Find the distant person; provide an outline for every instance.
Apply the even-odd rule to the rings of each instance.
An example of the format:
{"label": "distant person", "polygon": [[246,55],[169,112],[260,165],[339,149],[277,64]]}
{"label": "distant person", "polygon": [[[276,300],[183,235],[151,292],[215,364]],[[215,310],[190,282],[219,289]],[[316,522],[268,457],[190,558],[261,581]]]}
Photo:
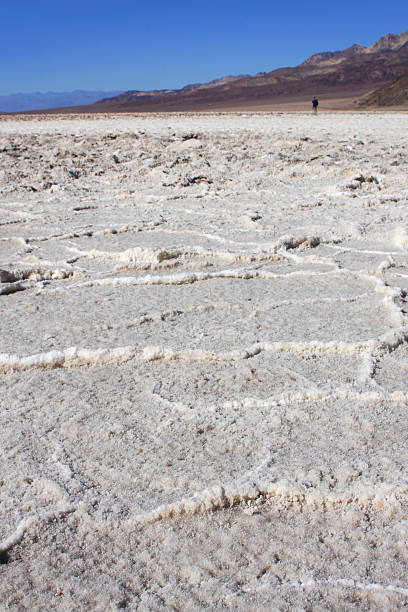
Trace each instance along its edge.
{"label": "distant person", "polygon": [[312,100],[312,105],[314,114],[315,113],[317,113],[317,109],[319,102],[316,96]]}

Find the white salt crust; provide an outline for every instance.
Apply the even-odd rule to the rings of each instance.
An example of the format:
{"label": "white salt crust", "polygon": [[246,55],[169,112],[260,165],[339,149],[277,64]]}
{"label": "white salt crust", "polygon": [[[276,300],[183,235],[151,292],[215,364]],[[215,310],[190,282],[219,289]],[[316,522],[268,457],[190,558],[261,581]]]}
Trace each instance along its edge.
{"label": "white salt crust", "polygon": [[3,605],[10,609],[232,609],[259,610],[325,607],[332,609],[401,609],[408,604],[406,507],[408,502],[406,436],[408,349],[407,305],[408,251],[406,115],[285,115],[243,114],[11,118],[0,120],[0,374],[1,378],[0,579]]}

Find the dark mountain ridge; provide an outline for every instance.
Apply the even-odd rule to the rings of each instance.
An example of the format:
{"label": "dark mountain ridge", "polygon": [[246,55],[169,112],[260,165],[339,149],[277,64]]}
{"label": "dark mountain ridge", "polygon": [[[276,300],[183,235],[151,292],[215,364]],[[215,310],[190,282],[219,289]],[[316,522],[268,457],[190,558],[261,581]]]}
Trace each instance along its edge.
{"label": "dark mountain ridge", "polygon": [[254,76],[243,76],[224,80],[220,79],[212,83],[211,87],[206,84],[183,90],[168,90],[164,92],[142,92],[130,91],[113,98],[104,100],[94,105],[94,110],[111,109],[117,111],[154,111],[220,108],[235,105],[257,105],[271,101],[315,94],[322,96],[342,91],[363,93],[370,91],[391,81],[405,73],[408,68],[408,31],[398,35],[388,34],[369,47],[354,45],[343,51],[327,52],[313,55],[297,67],[281,68]]}
{"label": "dark mountain ridge", "polygon": [[258,107],[290,100],[308,99],[315,95],[322,97],[359,97],[387,84],[406,73],[408,69],[408,30],[400,34],[387,34],[368,47],[355,44],[342,51],[330,51],[314,54],[298,66],[282,68],[252,76],[247,75],[229,76],[214,80],[209,83],[187,85],[179,90],[142,91],[132,90],[113,97],[103,99],[92,105],[68,109],[64,112],[151,112],[221,110],[231,108]]}
{"label": "dark mountain ridge", "polygon": [[408,71],[405,74],[388,84],[378,89],[366,96],[360,101],[360,105],[366,107],[374,106],[379,107],[402,106],[408,105]]}

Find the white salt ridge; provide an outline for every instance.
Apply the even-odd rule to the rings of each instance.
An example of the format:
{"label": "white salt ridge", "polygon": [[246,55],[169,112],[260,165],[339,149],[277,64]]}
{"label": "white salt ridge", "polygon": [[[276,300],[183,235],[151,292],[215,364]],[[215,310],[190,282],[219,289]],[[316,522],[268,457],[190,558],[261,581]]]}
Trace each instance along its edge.
{"label": "white salt ridge", "polygon": [[[309,579],[305,581],[295,581],[283,582],[273,586],[279,590],[286,589],[305,589],[305,590],[331,586],[338,587],[338,586],[366,591],[397,593],[408,597],[408,588],[402,587],[392,584],[366,583],[350,578],[338,578],[330,577],[326,579]],[[245,588],[245,592],[251,592],[250,589]],[[265,589],[269,587],[269,585],[265,585]]]}
{"label": "white salt ridge", "polygon": [[[183,235],[187,235],[205,239],[211,241],[213,241],[232,246],[242,246],[242,242],[229,238],[225,237],[213,232],[207,232],[195,230],[191,230],[183,229]],[[181,233],[179,231],[166,228],[161,228],[157,230],[157,234],[178,235]],[[251,241],[245,241],[245,245],[248,247],[260,248],[259,242]],[[257,234],[265,232],[269,234],[272,230],[262,230],[257,227],[256,232]],[[194,215],[198,214],[194,210]],[[247,232],[247,230],[242,230],[242,232]]]}
{"label": "white salt ridge", "polygon": [[[216,251],[199,247],[192,248],[159,250],[155,253],[150,254],[146,253],[139,254],[132,249],[123,253],[117,258],[112,253],[107,254],[109,259],[116,259],[124,263],[116,265],[114,270],[120,270],[137,266],[138,262],[143,262],[162,263],[163,261],[178,260],[181,258],[198,258],[203,260],[216,259],[240,264],[244,263],[269,262],[279,261],[283,259],[281,255],[274,253],[270,254],[266,253],[257,255],[244,252]],[[171,266],[179,262],[171,261]]]}
{"label": "white salt ridge", "polygon": [[[398,507],[407,499],[408,489],[384,483],[369,487],[352,489],[341,494],[332,493],[327,495],[322,495],[317,491],[311,492],[295,488],[285,481],[268,483],[256,482],[245,477],[228,485],[218,485],[204,489],[191,496],[172,503],[160,505],[152,510],[137,515],[124,523],[124,528],[176,518],[182,516],[188,516],[216,511],[244,504],[250,501],[260,500],[269,502],[276,498],[289,500],[292,505],[297,505],[302,508],[309,505],[313,508],[326,506],[357,505],[360,510],[381,507],[385,504],[389,507],[393,505]],[[62,508],[36,514],[32,514],[21,520],[15,531],[0,542],[0,553],[7,553],[15,546],[21,542],[25,534],[32,526],[41,522],[49,522],[63,518],[72,513],[77,511],[78,507],[74,505],[67,505]],[[269,455],[260,465],[252,470],[254,475],[268,465]]]}
{"label": "white salt ridge", "polygon": [[347,247],[342,244],[338,244],[338,242],[344,242],[339,240],[337,243],[333,244],[326,242],[325,243],[326,246],[340,253],[350,252],[351,253],[371,255],[385,255],[390,256],[395,255],[393,256],[401,255],[401,251],[389,250],[383,250],[363,249],[359,249],[355,247]]}
{"label": "white salt ridge", "polygon": [[383,335],[377,342],[372,342],[367,348],[364,358],[360,376],[361,382],[369,382],[372,384],[376,384],[374,378],[378,365],[386,354],[394,351],[401,345],[408,342],[408,328],[404,327],[403,328],[390,330]]}
{"label": "white salt ridge", "polygon": [[0,544],[0,553],[7,553],[15,546],[21,542],[26,532],[34,525],[43,522],[49,522],[63,518],[69,514],[76,511],[76,507],[71,505],[61,509],[57,509],[37,514],[31,514],[20,521],[20,522],[15,531],[5,538]]}
{"label": "white salt ridge", "polygon": [[321,342],[316,341],[306,342],[258,342],[247,348],[219,353],[197,350],[176,351],[162,346],[148,346],[141,349],[131,346],[125,346],[112,349],[86,349],[75,347],[70,347],[64,350],[54,350],[24,357],[14,354],[0,353],[0,371],[4,372],[13,371],[22,371],[37,368],[66,368],[88,366],[97,366],[109,364],[119,364],[131,360],[146,362],[158,360],[175,360],[196,362],[217,361],[234,361],[248,359],[263,352],[280,352],[314,354],[320,353],[353,355],[366,353],[385,346],[392,348],[396,336],[399,340],[397,346],[406,338],[406,331],[401,332],[393,334],[389,346],[384,338],[380,343],[373,340],[367,342],[349,343],[339,341]]}
{"label": "white salt ridge", "polygon": [[388,393],[377,391],[356,392],[351,389],[344,388],[340,388],[329,391],[314,389],[309,391],[295,392],[284,392],[276,396],[264,399],[254,398],[245,398],[241,400],[232,400],[224,402],[221,407],[237,409],[244,408],[266,409],[281,406],[289,406],[294,404],[312,402],[325,402],[329,400],[344,400],[367,403],[377,403],[381,402],[392,403],[399,403],[408,401],[408,392],[398,392]]}
{"label": "white salt ridge", "polygon": [[186,515],[193,515],[211,512],[240,505],[246,502],[260,499],[265,500],[286,500],[292,505],[306,510],[308,506],[314,509],[331,506],[358,506],[359,510],[378,508],[385,506],[398,508],[408,501],[408,487],[400,487],[392,483],[378,483],[371,486],[365,486],[357,485],[341,493],[322,494],[317,490],[310,490],[293,486],[290,482],[284,480],[275,482],[258,482],[252,479],[242,479],[227,485],[218,485],[208,488],[175,502],[161,505],[150,511],[139,514],[132,518],[127,525],[143,524],[166,520]]}
{"label": "white salt ridge", "polygon": [[[401,587],[393,584],[388,584],[388,585],[376,583],[365,583],[352,579],[337,579],[329,578],[326,583],[333,584],[337,584],[346,587],[355,589],[355,588],[364,590],[373,591],[380,591],[393,592],[407,596],[408,596],[408,588]],[[318,581],[315,582],[318,584]]]}
{"label": "white salt ridge", "polygon": [[71,247],[70,250],[76,253],[81,257],[85,257],[91,259],[105,259],[129,263],[129,264],[138,262],[149,263],[160,263],[166,260],[174,259],[179,257],[182,251],[172,250],[168,250],[157,248],[151,248],[135,247],[119,253],[102,251],[94,249],[87,251]]}
{"label": "white salt ridge", "polygon": [[71,265],[67,264],[66,263],[65,268],[54,267],[54,268],[34,266],[17,268],[12,268],[14,269],[0,271],[5,273],[13,282],[24,280],[30,280],[38,282],[45,280],[61,280],[73,276],[74,270]]}
{"label": "white salt ridge", "polygon": [[58,240],[71,240],[77,238],[95,236],[102,236],[115,235],[127,233],[136,233],[142,231],[147,231],[152,230],[161,225],[162,221],[153,221],[144,223],[141,222],[137,224],[117,226],[113,225],[109,227],[101,229],[78,229],[68,233],[57,233],[44,236],[14,237],[3,239],[9,241],[18,241],[25,245],[38,242],[44,242]]}
{"label": "white salt ridge", "polygon": [[[384,300],[395,314],[399,324],[401,320],[401,312],[393,302],[401,296],[401,289],[397,287],[390,287],[376,275],[365,272],[358,272],[336,267],[335,269],[327,272],[317,272],[313,270],[298,270],[284,274],[267,271],[245,268],[239,269],[221,270],[213,272],[182,272],[177,274],[157,276],[147,275],[143,277],[111,277],[89,280],[73,286],[76,287],[115,286],[150,285],[171,285],[192,284],[196,282],[220,278],[234,278],[248,280],[257,278],[268,280],[297,277],[314,276],[322,277],[343,276],[360,278],[374,284],[376,292],[384,294]],[[146,259],[158,261],[167,258],[171,258],[171,254],[160,250],[156,253],[146,251]]]}
{"label": "white salt ridge", "polygon": [[[175,247],[166,249],[154,248],[133,247],[122,252],[110,252],[97,250],[95,249],[88,251],[72,248],[70,249],[84,257],[94,259],[98,258],[118,261],[124,264],[149,263],[160,263],[167,260],[177,259],[181,257],[198,257],[204,259],[212,258],[224,260],[237,263],[250,263],[272,261],[276,261],[280,259],[279,253],[283,250],[284,252],[290,249],[295,249],[301,246],[313,247],[318,246],[321,242],[320,238],[312,236],[312,237],[303,236],[298,238],[292,237],[284,237],[277,242],[270,245],[266,244],[261,245],[257,245],[257,249],[252,253],[248,253],[248,249],[240,252],[226,251],[219,251],[208,249],[201,247]],[[121,269],[126,266],[118,266],[117,269]]]}
{"label": "white salt ridge", "polygon": [[88,365],[104,365],[114,363],[122,363],[134,358],[138,352],[132,347],[122,347],[114,349],[101,349],[91,350],[71,347],[62,351],[54,350],[25,357],[11,354],[0,354],[0,371],[4,372],[13,371],[23,371],[36,368],[78,367]]}
{"label": "white salt ridge", "polygon": [[220,278],[249,280],[258,278],[268,280],[283,278],[304,277],[311,277],[316,276],[323,277],[335,274],[340,276],[344,275],[349,276],[350,272],[347,270],[340,269],[328,272],[318,272],[311,270],[303,270],[291,272],[284,274],[275,273],[263,270],[239,269],[229,269],[212,272],[202,272],[180,273],[169,275],[156,276],[148,275],[141,277],[110,277],[90,280],[82,282],[72,286],[73,288],[78,287],[89,287],[103,286],[112,287],[121,286],[154,285],[173,285],[192,284],[196,282]]}
{"label": "white salt ridge", "polygon": [[41,267],[17,268],[10,270],[0,270],[0,275],[1,277],[11,281],[12,282],[4,282],[1,278],[0,287],[0,295],[9,295],[20,291],[24,291],[33,287],[37,283],[44,281],[57,280],[65,279],[74,276],[74,271],[71,265],[64,268],[58,268],[50,269]]}
{"label": "white salt ridge", "polygon": [[[193,403],[186,404],[177,400],[170,400],[153,391],[152,396],[165,406],[189,420],[200,419],[205,412],[213,413],[228,410],[244,410],[248,409],[263,410],[270,410],[287,406],[300,405],[305,405],[309,403],[325,403],[331,401],[343,401],[371,405],[382,404],[395,404],[399,405],[408,403],[408,392],[399,391],[391,393],[387,393],[380,390],[372,391],[358,391],[345,387],[334,388],[327,391],[316,387],[312,389],[296,392],[285,392],[266,398],[247,397],[240,400],[227,400],[220,405],[214,404],[209,404],[197,410]],[[167,420],[158,429],[165,429],[169,425]]]}

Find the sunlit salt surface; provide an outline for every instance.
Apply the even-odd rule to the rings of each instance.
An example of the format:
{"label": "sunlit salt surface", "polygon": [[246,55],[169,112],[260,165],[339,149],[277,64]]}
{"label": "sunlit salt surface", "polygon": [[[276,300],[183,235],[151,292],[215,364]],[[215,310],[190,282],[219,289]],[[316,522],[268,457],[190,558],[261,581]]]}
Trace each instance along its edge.
{"label": "sunlit salt surface", "polygon": [[408,186],[407,123],[405,114],[238,114],[3,118],[0,123],[0,376],[1,380],[0,567],[2,603],[8,609],[135,609],[146,610],[397,609],[408,604],[407,557],[407,479],[408,335],[406,293],[408,289]]}

